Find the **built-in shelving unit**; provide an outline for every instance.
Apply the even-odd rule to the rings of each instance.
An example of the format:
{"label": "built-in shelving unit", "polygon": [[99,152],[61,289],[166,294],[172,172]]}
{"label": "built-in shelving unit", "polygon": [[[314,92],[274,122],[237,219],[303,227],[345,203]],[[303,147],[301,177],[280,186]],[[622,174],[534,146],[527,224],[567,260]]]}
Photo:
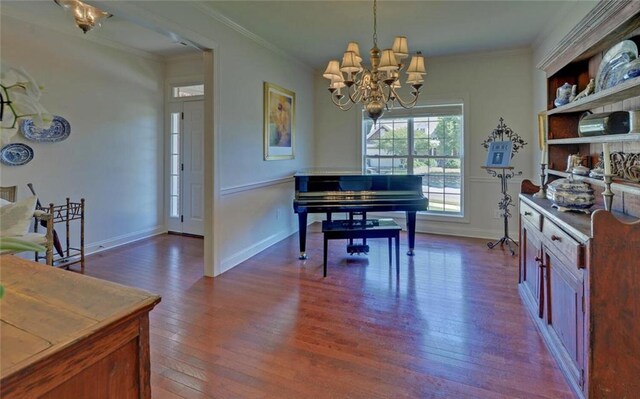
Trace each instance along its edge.
{"label": "built-in shelving unit", "polygon": [[547,115],[553,115],[563,113],[582,112],[590,110],[598,107],[607,105],[633,97],[640,96],[640,76],[626,81],[608,89],[598,92],[571,103],[547,111]]}
{"label": "built-in shelving unit", "polygon": [[561,107],[553,107],[557,89],[567,83],[578,86],[580,92],[596,75],[606,51],[623,40],[632,40],[640,46],[640,1],[620,0],[602,0],[561,42],[539,66],[547,73],[547,141],[548,164],[546,172],[546,183],[569,177],[589,183],[595,193],[596,203],[588,213],[563,212],[555,208],[549,199],[535,195],[541,189],[528,180],[523,181],[520,198],[520,240],[519,291],[523,301],[567,381],[579,398],[613,398],[636,397],[640,391],[640,361],[640,340],[631,332],[640,331],[640,284],[638,280],[640,237],[640,183],[614,177],[611,189],[614,193],[611,211],[604,211],[603,192],[606,184],[601,180],[566,172],[570,155],[578,154],[586,167],[593,168],[600,159],[603,143],[607,143],[611,152],[640,153],[640,133],[580,137],[578,131],[579,121],[584,112],[601,113],[640,110],[640,77],[631,79]]}

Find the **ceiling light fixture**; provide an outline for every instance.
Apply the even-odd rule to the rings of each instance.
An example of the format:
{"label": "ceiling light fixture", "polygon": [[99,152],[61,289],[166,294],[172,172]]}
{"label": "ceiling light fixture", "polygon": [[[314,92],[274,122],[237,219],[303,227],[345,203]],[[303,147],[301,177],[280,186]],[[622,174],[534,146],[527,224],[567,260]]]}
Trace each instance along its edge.
{"label": "ceiling light fixture", "polygon": [[86,4],[79,0],[54,0],[54,2],[73,14],[73,16],[78,27],[86,34],[87,32],[95,27],[101,26],[102,21],[112,16],[113,15],[93,6]]}
{"label": "ceiling light fixture", "polygon": [[[404,35],[396,37],[391,49],[379,50],[377,46],[377,2],[374,0],[373,9],[373,47],[370,51],[370,57],[371,69],[362,68],[358,44],[354,41],[349,43],[343,55],[342,64],[335,60],[330,60],[323,76],[331,81],[329,89],[333,103],[342,110],[348,110],[355,104],[361,102],[368,116],[375,121],[383,114],[385,109],[393,108],[396,103],[405,108],[412,108],[417,102],[421,87],[424,81],[423,77],[426,73],[424,58],[419,51],[413,56],[409,65],[405,72],[407,76],[406,83],[412,87],[410,99],[402,99],[398,91],[401,87],[400,74],[404,66],[402,62],[409,54],[407,39]],[[341,92],[345,88],[346,93]]]}

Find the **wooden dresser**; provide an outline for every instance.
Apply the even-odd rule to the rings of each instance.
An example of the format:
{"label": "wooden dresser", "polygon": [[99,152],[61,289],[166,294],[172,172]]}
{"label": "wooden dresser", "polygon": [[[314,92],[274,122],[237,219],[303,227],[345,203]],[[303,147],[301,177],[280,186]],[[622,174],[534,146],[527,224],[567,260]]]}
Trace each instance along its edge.
{"label": "wooden dresser", "polygon": [[[602,196],[604,185],[602,180],[586,177],[574,176],[592,185],[597,201],[590,215],[555,210],[549,200],[532,196],[539,188],[527,180],[523,182],[520,197],[520,254],[519,291],[549,349],[576,395],[581,398],[640,398],[640,259],[640,183],[615,176],[612,187],[614,195],[612,211],[605,211]],[[549,158],[546,173],[548,182],[567,176],[568,155],[579,153],[593,169],[606,142],[613,152],[640,153],[640,133],[579,137],[578,122],[585,111],[598,112],[640,110],[640,77],[633,78],[562,106],[554,107],[556,89],[567,83],[578,86],[578,92],[584,89],[591,78],[595,78],[605,52],[625,38],[640,44],[640,1],[601,1],[539,66],[547,73],[547,149]]]}
{"label": "wooden dresser", "polygon": [[23,398],[150,398],[149,312],[160,301],[160,297],[138,289],[131,288],[39,264],[10,255],[0,256],[0,280],[6,290],[0,302],[0,395],[3,399]]}

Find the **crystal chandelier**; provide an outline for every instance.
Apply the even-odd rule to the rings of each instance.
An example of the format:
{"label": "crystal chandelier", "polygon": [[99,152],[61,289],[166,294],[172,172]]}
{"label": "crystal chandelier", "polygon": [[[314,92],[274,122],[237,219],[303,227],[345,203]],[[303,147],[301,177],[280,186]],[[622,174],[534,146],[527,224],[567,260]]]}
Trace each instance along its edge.
{"label": "crystal chandelier", "polygon": [[370,57],[371,69],[365,69],[361,64],[362,59],[359,52],[358,42],[350,42],[343,56],[341,66],[338,60],[331,60],[322,76],[330,80],[329,90],[334,104],[342,110],[348,110],[355,104],[361,102],[368,116],[375,121],[383,114],[384,110],[392,108],[396,103],[405,108],[412,108],[417,102],[420,89],[424,81],[423,77],[426,73],[424,58],[419,51],[413,56],[409,65],[405,72],[407,76],[406,83],[411,86],[411,98],[403,99],[398,92],[401,87],[400,74],[404,66],[402,62],[409,54],[407,38],[401,35],[395,38],[392,48],[380,51],[377,45],[377,1],[374,0],[373,11],[373,47],[370,51]]}
{"label": "crystal chandelier", "polygon": [[54,0],[55,2],[66,10],[71,12],[75,20],[76,24],[85,34],[93,28],[101,26],[102,21],[112,16],[113,15],[100,9],[87,4],[79,0]]}

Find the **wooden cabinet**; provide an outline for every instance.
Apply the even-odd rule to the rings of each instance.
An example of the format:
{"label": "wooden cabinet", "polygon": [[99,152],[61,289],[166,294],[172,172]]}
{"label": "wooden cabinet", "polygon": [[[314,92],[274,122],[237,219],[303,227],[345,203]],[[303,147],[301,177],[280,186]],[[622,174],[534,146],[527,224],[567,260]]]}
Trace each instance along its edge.
{"label": "wooden cabinet", "polygon": [[150,293],[24,260],[10,255],[0,256],[0,279],[5,289],[4,297],[0,301],[0,398],[93,398],[97,399],[120,398],[151,398],[150,385],[150,365],[148,312],[160,301],[159,297]]}
{"label": "wooden cabinet", "polygon": [[[531,196],[540,188],[527,181],[523,182],[520,197],[520,240],[521,244],[519,290],[522,298],[542,336],[577,397],[584,398],[611,398],[638,397],[640,389],[640,282],[640,183],[615,176],[612,188],[615,195],[611,212],[605,211],[601,193],[605,189],[602,180],[575,176],[591,184],[595,191],[596,203],[590,215],[555,210],[549,200]],[[601,1],[539,66],[547,73],[548,163],[547,182],[570,175],[566,170],[569,155],[580,153],[587,165],[593,167],[600,157],[603,143],[608,143],[612,152],[640,153],[640,133],[581,137],[578,133],[578,121],[586,110],[594,113],[640,109],[640,76],[557,108],[553,104],[557,88],[566,83],[578,85],[578,91],[582,90],[596,73],[606,51],[621,40],[630,39],[640,45],[640,1]]]}

